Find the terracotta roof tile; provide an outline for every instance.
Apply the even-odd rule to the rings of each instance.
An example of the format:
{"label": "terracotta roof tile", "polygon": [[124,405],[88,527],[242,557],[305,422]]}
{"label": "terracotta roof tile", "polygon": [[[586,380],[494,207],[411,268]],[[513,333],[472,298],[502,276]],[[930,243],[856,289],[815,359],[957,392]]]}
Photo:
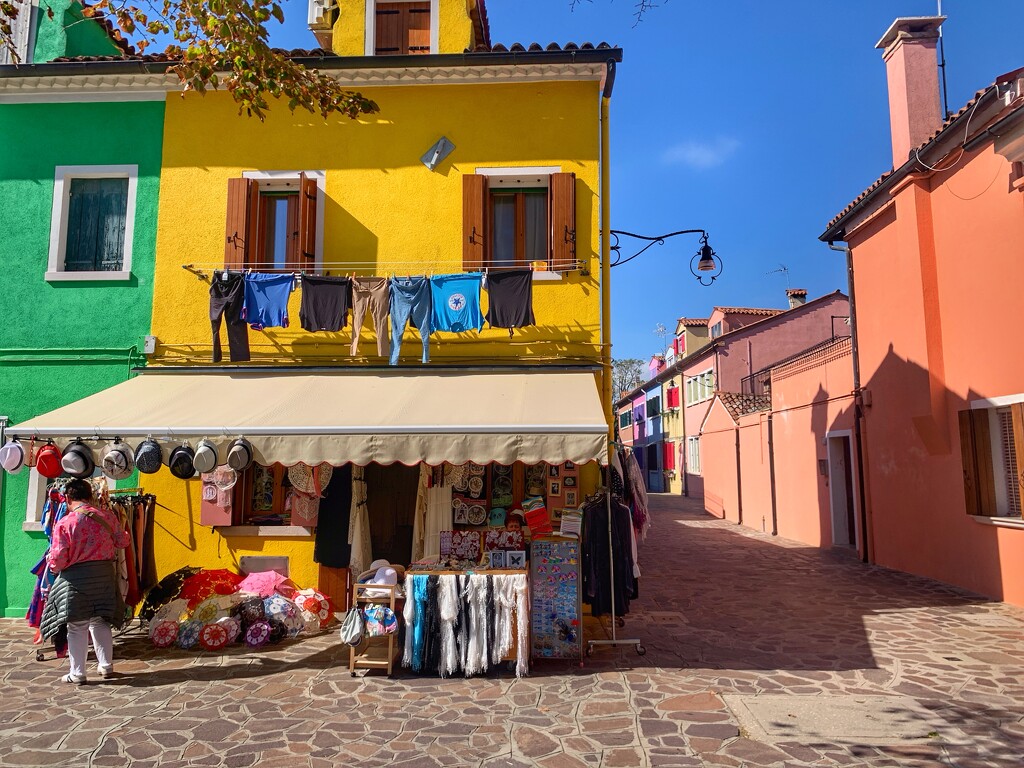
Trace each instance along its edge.
{"label": "terracotta roof tile", "polygon": [[[93,16],[85,16],[96,23],[104,30],[111,42],[121,50],[125,56],[131,56],[139,54],[134,47],[127,39],[123,37],[121,30],[116,27],[106,16],[98,14]],[[84,11],[92,7],[84,1],[80,3]]]}
{"label": "terracotta roof tile", "polygon": [[677,324],[682,324],[687,327],[694,326],[706,326],[710,318],[688,318],[682,317],[677,319]]}
{"label": "terracotta roof tile", "polygon": [[489,22],[488,17],[485,0],[478,0],[471,11],[471,18],[474,25],[475,35],[475,39],[489,48],[491,43]]}
{"label": "terracotta roof tile", "polygon": [[499,43],[492,45],[478,45],[470,52],[467,48],[467,52],[479,53],[484,52],[498,53],[539,52],[587,51],[600,50],[610,50],[614,47],[605,42],[598,43],[597,45],[587,42],[580,44],[569,42],[563,45],[553,42],[545,46],[537,42],[526,44],[516,42],[509,46]]}
{"label": "terracotta roof tile", "polygon": [[739,307],[724,307],[716,306],[713,310],[722,312],[725,314],[745,314],[769,317],[780,314],[786,310],[779,309],[763,308]]}
{"label": "terracotta roof tile", "polygon": [[717,395],[735,422],[741,417],[751,413],[770,410],[771,406],[770,396],[735,393],[731,392],[718,392]]}

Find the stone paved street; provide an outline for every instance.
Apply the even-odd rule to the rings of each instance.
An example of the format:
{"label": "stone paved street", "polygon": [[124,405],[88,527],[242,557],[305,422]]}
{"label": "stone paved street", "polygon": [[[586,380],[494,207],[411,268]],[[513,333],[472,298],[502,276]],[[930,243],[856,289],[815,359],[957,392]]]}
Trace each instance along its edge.
{"label": "stone paved street", "polygon": [[240,650],[222,655],[155,650],[143,639],[122,639],[116,649],[118,677],[78,688],[57,682],[65,662],[34,660],[35,650],[21,620],[0,623],[4,694],[0,701],[0,765],[95,766],[481,766],[934,766],[965,768],[1024,765],[1024,612],[913,577],[862,565],[848,556],[811,549],[710,519],[686,499],[654,496],[654,528],[642,551],[642,594],[622,631],[643,638],[648,654],[599,649],[583,670],[561,663],[540,666],[524,681],[508,675],[444,681],[401,675],[392,680],[374,672],[352,679],[335,633],[250,654]]}

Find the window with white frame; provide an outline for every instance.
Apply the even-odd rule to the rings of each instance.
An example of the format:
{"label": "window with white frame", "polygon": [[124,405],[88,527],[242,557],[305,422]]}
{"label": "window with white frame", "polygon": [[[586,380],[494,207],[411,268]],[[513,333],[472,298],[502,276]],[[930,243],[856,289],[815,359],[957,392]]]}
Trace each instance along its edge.
{"label": "window with white frame", "polygon": [[701,470],[700,451],[700,438],[697,436],[687,437],[687,469],[690,474],[700,474]]}
{"label": "window with white frame", "polygon": [[1024,481],[1021,472],[1024,468],[1024,401],[986,408],[976,408],[960,412],[960,435],[967,514],[992,517],[1021,518]]}
{"label": "window with white frame", "polygon": [[47,280],[130,280],[138,175],[138,165],[108,165],[104,166],[58,166],[55,170]]}
{"label": "window with white frame", "polygon": [[723,323],[724,322],[720,321],[711,326],[710,331],[710,338],[715,339],[723,335]]}
{"label": "window with white frame", "polygon": [[[24,531],[42,531],[42,520],[43,510],[51,487],[56,481],[52,479],[48,479],[33,471],[29,473],[25,523],[22,525]],[[108,477],[107,484],[109,489],[114,490],[118,482]],[[101,467],[96,467],[93,474],[94,478],[102,475]]]}
{"label": "window with white frame", "polygon": [[366,0],[365,56],[378,56],[430,54],[438,53],[439,24],[439,0]]}
{"label": "window with white frame", "polygon": [[706,371],[686,379],[686,394],[687,400],[686,405],[690,405],[708,400],[714,395],[715,387],[714,371],[710,369]]}

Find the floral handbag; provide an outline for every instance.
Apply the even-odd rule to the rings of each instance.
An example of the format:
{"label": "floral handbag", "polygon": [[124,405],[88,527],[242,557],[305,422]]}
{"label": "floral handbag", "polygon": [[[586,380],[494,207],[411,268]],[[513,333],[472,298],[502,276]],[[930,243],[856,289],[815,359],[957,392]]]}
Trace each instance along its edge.
{"label": "floral handbag", "polygon": [[394,611],[384,605],[373,605],[363,609],[366,636],[377,637],[393,634],[397,631],[398,621]]}

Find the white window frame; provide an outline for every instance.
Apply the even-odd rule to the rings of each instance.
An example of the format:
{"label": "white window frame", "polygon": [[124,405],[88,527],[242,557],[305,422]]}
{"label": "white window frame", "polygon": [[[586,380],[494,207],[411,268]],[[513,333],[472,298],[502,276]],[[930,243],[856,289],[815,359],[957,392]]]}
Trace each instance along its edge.
{"label": "white window frame", "polygon": [[[365,7],[365,34],[364,55],[369,56],[375,56],[376,12],[376,6],[379,1],[388,2],[422,2],[422,0],[366,0]],[[437,54],[439,50],[439,0],[430,0],[430,54]]]}
{"label": "white window frame", "polygon": [[[563,172],[561,166],[542,166],[508,167],[475,167],[475,174],[486,176],[488,180],[488,192],[493,189],[534,188],[541,188],[550,189],[550,175]],[[562,273],[557,271],[543,270],[536,270],[533,276],[534,281],[550,281],[562,279]]]}
{"label": "white window frame", "polygon": [[691,474],[700,475],[701,471],[700,440],[700,436],[689,436],[687,439],[687,472]]}
{"label": "white window frame", "polygon": [[1006,486],[1006,468],[1002,458],[1002,449],[998,415],[998,410],[1024,401],[1024,393],[972,400],[969,407],[973,410],[989,410],[990,448],[992,454],[993,472],[998,514],[991,516],[973,516],[974,520],[982,524],[1024,529],[1024,518],[1007,515],[1008,501]]}
{"label": "white window frame", "polygon": [[686,391],[687,399],[686,406],[703,402],[713,398],[715,389],[713,367],[692,376],[686,377]]}
{"label": "white window frame", "polygon": [[314,262],[317,269],[321,268],[323,263],[324,221],[326,197],[325,192],[325,170],[305,170],[256,171],[244,171],[241,177],[256,180],[259,184],[260,191],[286,191],[294,188],[301,193],[299,187],[300,175],[304,174],[307,178],[315,178],[318,188],[315,254]]}
{"label": "white window frame", "polygon": [[709,334],[711,339],[715,339],[722,335],[723,335],[723,322],[721,320],[711,326],[709,330]]}
{"label": "white window frame", "polygon": [[[29,473],[29,478],[25,521],[22,526],[22,530],[39,532],[43,531],[42,522],[42,515],[47,496],[47,487],[48,479],[27,467],[25,468]],[[107,485],[110,490],[116,489],[117,481],[107,476]],[[103,475],[101,470],[98,466],[94,472],[93,477],[97,477]]]}
{"label": "white window frame", "polygon": [[[45,279],[50,282],[59,281],[126,281],[131,279],[132,257],[138,181],[138,165],[78,165],[74,166],[56,166],[52,207],[48,264]],[[66,271],[65,266],[71,179],[77,178],[124,178],[128,180],[128,192],[121,271]]]}

